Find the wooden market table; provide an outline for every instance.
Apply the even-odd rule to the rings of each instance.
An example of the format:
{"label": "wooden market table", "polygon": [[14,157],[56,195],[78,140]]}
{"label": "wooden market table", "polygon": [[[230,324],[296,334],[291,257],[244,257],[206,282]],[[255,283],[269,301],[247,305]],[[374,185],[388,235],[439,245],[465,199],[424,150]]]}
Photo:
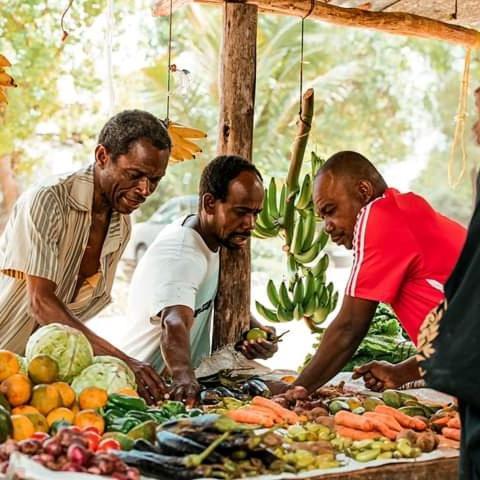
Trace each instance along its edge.
{"label": "wooden market table", "polygon": [[459,456],[448,458],[442,458],[430,461],[410,463],[390,464],[379,467],[369,468],[359,471],[323,475],[319,476],[311,477],[310,480],[456,480],[458,477],[458,466]]}

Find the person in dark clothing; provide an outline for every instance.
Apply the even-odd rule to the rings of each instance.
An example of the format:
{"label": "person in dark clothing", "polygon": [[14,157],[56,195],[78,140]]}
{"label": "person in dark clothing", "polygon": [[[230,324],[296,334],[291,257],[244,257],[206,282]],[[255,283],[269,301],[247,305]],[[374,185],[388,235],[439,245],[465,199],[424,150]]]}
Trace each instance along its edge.
{"label": "person in dark clothing", "polygon": [[427,317],[421,329],[419,345],[419,359],[427,385],[432,388],[445,392],[458,398],[462,426],[461,441],[460,480],[480,480],[480,304],[480,204],[478,197],[480,182],[480,175],[477,179],[477,196],[476,207],[468,229],[467,239],[459,259],[445,286],[445,301]]}

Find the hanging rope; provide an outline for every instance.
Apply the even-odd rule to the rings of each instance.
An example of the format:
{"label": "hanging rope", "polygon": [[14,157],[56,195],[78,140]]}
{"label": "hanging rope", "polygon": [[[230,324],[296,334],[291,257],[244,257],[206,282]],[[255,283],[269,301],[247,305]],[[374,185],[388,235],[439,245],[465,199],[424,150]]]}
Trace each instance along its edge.
{"label": "hanging rope", "polygon": [[300,67],[299,91],[299,112],[300,120],[302,117],[302,108],[303,86],[303,77],[304,55],[304,23],[306,19],[310,16],[314,9],[315,5],[315,0],[311,0],[310,8],[306,15],[302,17],[301,24],[301,44]]}
{"label": "hanging rope", "polygon": [[[459,103],[456,118],[456,122],[454,135],[448,166],[448,182],[451,187],[454,188],[460,183],[465,173],[467,166],[467,156],[465,146],[465,122],[467,114],[467,108],[468,92],[470,75],[471,53],[471,49],[467,49],[465,59],[465,63],[460,92]],[[453,170],[456,148],[460,142],[462,156],[461,169],[459,174],[455,180],[453,178]]]}
{"label": "hanging rope", "polygon": [[108,107],[110,117],[113,114],[115,102],[115,95],[113,77],[112,50],[113,36],[112,32],[114,27],[113,23],[114,17],[114,9],[113,0],[107,0],[107,22],[106,29],[105,40],[107,71],[107,83],[109,104]]}
{"label": "hanging rope", "polygon": [[62,32],[62,42],[64,42],[68,36],[69,35],[67,31],[65,30],[64,25],[64,19],[66,15],[72,6],[74,0],[70,0],[67,6],[63,12],[61,18],[61,23],[60,21]]}
{"label": "hanging rope", "polygon": [[166,115],[166,119],[165,121],[168,126],[169,116],[170,103],[171,87],[171,73],[172,67],[171,63],[172,41],[172,28],[173,20],[172,22],[173,14],[173,0],[170,0],[169,23],[169,29],[168,52],[168,61],[167,84],[167,96]]}

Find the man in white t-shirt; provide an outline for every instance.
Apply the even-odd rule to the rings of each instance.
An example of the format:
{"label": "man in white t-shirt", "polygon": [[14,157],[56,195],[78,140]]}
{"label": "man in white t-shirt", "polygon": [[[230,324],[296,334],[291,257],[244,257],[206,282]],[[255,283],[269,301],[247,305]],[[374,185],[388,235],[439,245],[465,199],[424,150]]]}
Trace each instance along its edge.
{"label": "man in white t-shirt", "polygon": [[[239,156],[220,156],[213,160],[204,170],[200,181],[199,206],[198,214],[183,218],[162,230],[140,261],[133,276],[130,289],[128,307],[128,321],[122,347],[125,352],[137,359],[151,362],[159,372],[166,366],[172,377],[171,397],[193,402],[200,388],[193,374],[201,359],[211,354],[212,315],[219,277],[219,248],[238,249],[246,246],[258,214],[262,208],[264,189],[261,175],[252,163]],[[276,344],[265,339],[254,342],[242,342],[239,350],[248,358],[269,358],[277,349]],[[252,316],[251,325],[273,333],[273,329],[260,325]]]}

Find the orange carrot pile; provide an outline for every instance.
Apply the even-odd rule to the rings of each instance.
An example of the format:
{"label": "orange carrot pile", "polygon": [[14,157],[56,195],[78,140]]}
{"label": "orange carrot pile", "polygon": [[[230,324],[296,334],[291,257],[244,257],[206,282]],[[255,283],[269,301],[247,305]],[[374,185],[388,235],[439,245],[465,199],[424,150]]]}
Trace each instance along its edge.
{"label": "orange carrot pile", "polygon": [[390,418],[385,418],[385,415],[372,412],[368,412],[363,415],[359,415],[346,411],[340,411],[335,414],[336,431],[339,435],[348,437],[354,439],[369,439],[381,437],[381,436],[389,438],[391,440],[395,440],[397,435],[401,428],[397,428],[398,422]]}
{"label": "orange carrot pile", "polygon": [[294,424],[298,423],[299,419],[298,415],[294,412],[287,409],[283,407],[277,403],[269,399],[259,396],[255,396],[252,401],[252,406],[264,407],[271,410],[281,417],[282,421],[278,423],[285,423]]}
{"label": "orange carrot pile", "polygon": [[276,424],[293,424],[298,423],[299,419],[297,414],[264,397],[254,397],[252,401],[251,405],[232,410],[227,413],[228,416],[239,423],[245,423],[258,425],[269,428]]}
{"label": "orange carrot pile", "polygon": [[450,417],[446,425],[442,429],[442,435],[448,439],[456,441],[460,441],[461,435],[461,424],[459,416],[457,412],[456,416]]}
{"label": "orange carrot pile", "polygon": [[403,413],[392,407],[385,405],[379,405],[375,408],[375,412],[393,417],[403,428],[407,428],[416,430],[421,431],[425,430],[427,426],[424,421],[414,417],[411,417]]}

